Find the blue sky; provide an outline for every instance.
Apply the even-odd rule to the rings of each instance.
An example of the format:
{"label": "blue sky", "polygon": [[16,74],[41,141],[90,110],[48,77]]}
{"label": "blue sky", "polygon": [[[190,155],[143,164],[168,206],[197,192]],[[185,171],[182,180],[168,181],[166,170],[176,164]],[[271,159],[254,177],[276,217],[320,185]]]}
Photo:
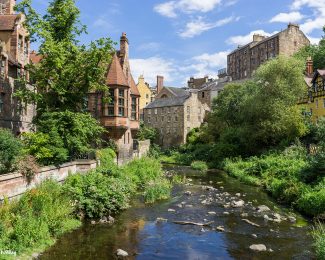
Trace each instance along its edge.
{"label": "blue sky", "polygon": [[[226,66],[226,55],[238,46],[250,42],[254,32],[269,35],[286,28],[288,22],[300,23],[301,28],[314,44],[324,35],[321,29],[325,24],[325,0],[92,0],[77,0],[77,5],[81,11],[81,20],[88,28],[88,34],[83,36],[81,40],[86,43],[101,37],[109,37],[118,43],[121,32],[126,32],[130,43],[130,51],[131,67],[135,80],[142,72],[148,82],[155,86],[155,78],[157,74],[164,76],[166,85],[182,87],[190,76],[216,76],[218,70]],[[42,13],[50,0],[33,0],[33,7]]]}

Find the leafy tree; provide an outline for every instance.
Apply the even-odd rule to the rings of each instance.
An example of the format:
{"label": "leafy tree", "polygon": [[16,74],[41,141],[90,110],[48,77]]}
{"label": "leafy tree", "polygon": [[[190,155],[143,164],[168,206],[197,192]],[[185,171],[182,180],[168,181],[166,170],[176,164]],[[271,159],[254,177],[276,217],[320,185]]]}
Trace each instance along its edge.
{"label": "leafy tree", "polygon": [[0,174],[3,174],[8,172],[13,169],[16,162],[17,158],[21,153],[22,145],[19,139],[15,137],[14,136],[9,130],[0,128]]}
{"label": "leafy tree", "polygon": [[302,136],[306,131],[304,120],[296,103],[298,99],[304,92],[305,86],[303,76],[304,64],[297,59],[293,58],[278,57],[260,66],[251,80],[241,84],[229,84],[214,101],[213,110],[208,119],[208,125],[205,130],[208,134],[213,136],[216,152],[220,157],[241,155],[246,156],[262,152],[264,150],[294,141],[296,137]]}
{"label": "leafy tree", "polygon": [[137,139],[139,139],[141,141],[145,140],[149,140],[152,142],[150,143],[154,143],[158,136],[158,131],[154,128],[147,126],[146,126],[143,124],[142,124],[137,134]]}
{"label": "leafy tree", "polygon": [[113,42],[108,38],[104,38],[91,42],[88,46],[79,43],[78,38],[81,34],[86,32],[85,26],[82,26],[79,20],[80,13],[73,0],[52,0],[49,5],[46,14],[42,17],[31,7],[31,0],[24,0],[17,5],[16,9],[26,15],[26,26],[30,33],[30,37],[32,41],[37,41],[40,45],[38,53],[42,58],[40,64],[31,64],[28,68],[29,73],[37,89],[36,93],[25,89],[17,93],[18,97],[27,102],[36,101],[39,115],[45,112],[67,110],[78,112],[83,111],[86,97],[88,92],[100,90],[107,90],[105,83],[105,73],[113,51]]}

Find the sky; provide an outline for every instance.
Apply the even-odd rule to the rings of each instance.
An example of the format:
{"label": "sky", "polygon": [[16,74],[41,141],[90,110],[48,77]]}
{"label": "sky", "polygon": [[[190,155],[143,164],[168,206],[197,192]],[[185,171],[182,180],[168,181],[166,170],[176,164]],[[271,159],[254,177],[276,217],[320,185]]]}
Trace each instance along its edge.
{"label": "sky", "polygon": [[[130,60],[132,73],[136,81],[140,74],[144,75],[146,81],[155,87],[157,75],[163,75],[165,79],[165,85],[179,87],[185,86],[187,81],[191,76],[200,77],[207,75],[211,77],[216,77],[219,69],[226,68],[227,54],[239,46],[251,42],[254,32],[268,36],[286,28],[289,22],[298,23],[301,29],[313,43],[317,43],[323,35],[322,28],[325,24],[325,0],[77,0],[76,3],[81,12],[81,22],[87,26],[88,34],[81,36],[81,42],[87,43],[102,37],[109,37],[117,43],[122,33],[126,31],[130,46]],[[50,0],[33,0],[33,6],[39,13],[43,13]],[[116,45],[117,50],[120,45]]]}

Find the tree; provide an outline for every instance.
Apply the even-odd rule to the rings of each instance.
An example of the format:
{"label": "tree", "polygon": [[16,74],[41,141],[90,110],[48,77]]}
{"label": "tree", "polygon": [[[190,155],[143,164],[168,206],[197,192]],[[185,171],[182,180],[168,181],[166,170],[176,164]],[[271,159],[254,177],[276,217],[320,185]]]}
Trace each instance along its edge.
{"label": "tree", "polygon": [[241,84],[228,84],[222,93],[214,100],[212,112],[209,117],[207,126],[205,131],[212,136],[219,154],[223,156],[234,156],[238,155],[247,156],[257,154],[267,149],[278,146],[282,144],[294,141],[296,138],[302,136],[306,131],[306,127],[300,110],[296,103],[300,96],[304,94],[305,86],[303,76],[304,64],[297,59],[293,58],[278,57],[260,66],[251,80]]}
{"label": "tree", "polygon": [[153,143],[157,140],[158,136],[158,132],[157,129],[147,126],[146,126],[143,124],[141,124],[141,126],[137,134],[137,139],[141,140],[139,141],[150,140],[151,143]]}
{"label": "tree", "polygon": [[37,93],[24,89],[17,93],[17,96],[26,102],[37,101],[38,115],[46,112],[68,110],[76,112],[83,111],[87,94],[92,91],[107,90],[105,83],[105,73],[113,51],[113,42],[108,38],[104,38],[91,42],[88,46],[79,43],[78,38],[81,34],[86,32],[85,26],[82,26],[79,20],[80,13],[73,0],[52,0],[49,5],[46,13],[42,18],[31,6],[31,0],[24,0],[17,5],[16,9],[26,15],[26,20],[25,25],[29,31],[31,40],[40,43],[39,52],[42,58],[40,64],[31,64],[28,68],[31,78],[36,87]]}
{"label": "tree", "polygon": [[13,169],[17,159],[20,154],[21,156],[22,145],[19,139],[15,137],[14,136],[9,130],[0,128],[0,174],[2,174],[7,173]]}

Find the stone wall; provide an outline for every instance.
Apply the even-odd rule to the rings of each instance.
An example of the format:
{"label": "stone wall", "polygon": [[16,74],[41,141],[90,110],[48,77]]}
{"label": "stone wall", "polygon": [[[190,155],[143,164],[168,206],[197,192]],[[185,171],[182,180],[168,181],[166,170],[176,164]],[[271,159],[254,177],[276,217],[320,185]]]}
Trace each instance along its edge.
{"label": "stone wall", "polygon": [[81,160],[63,164],[58,167],[51,166],[45,167],[40,168],[38,172],[30,182],[23,176],[21,174],[15,173],[0,175],[0,201],[4,199],[4,197],[13,198],[21,195],[28,190],[33,188],[42,182],[47,179],[52,179],[58,182],[63,182],[67,178],[69,174],[75,174],[78,172],[86,172],[97,167],[97,162],[93,160]]}

